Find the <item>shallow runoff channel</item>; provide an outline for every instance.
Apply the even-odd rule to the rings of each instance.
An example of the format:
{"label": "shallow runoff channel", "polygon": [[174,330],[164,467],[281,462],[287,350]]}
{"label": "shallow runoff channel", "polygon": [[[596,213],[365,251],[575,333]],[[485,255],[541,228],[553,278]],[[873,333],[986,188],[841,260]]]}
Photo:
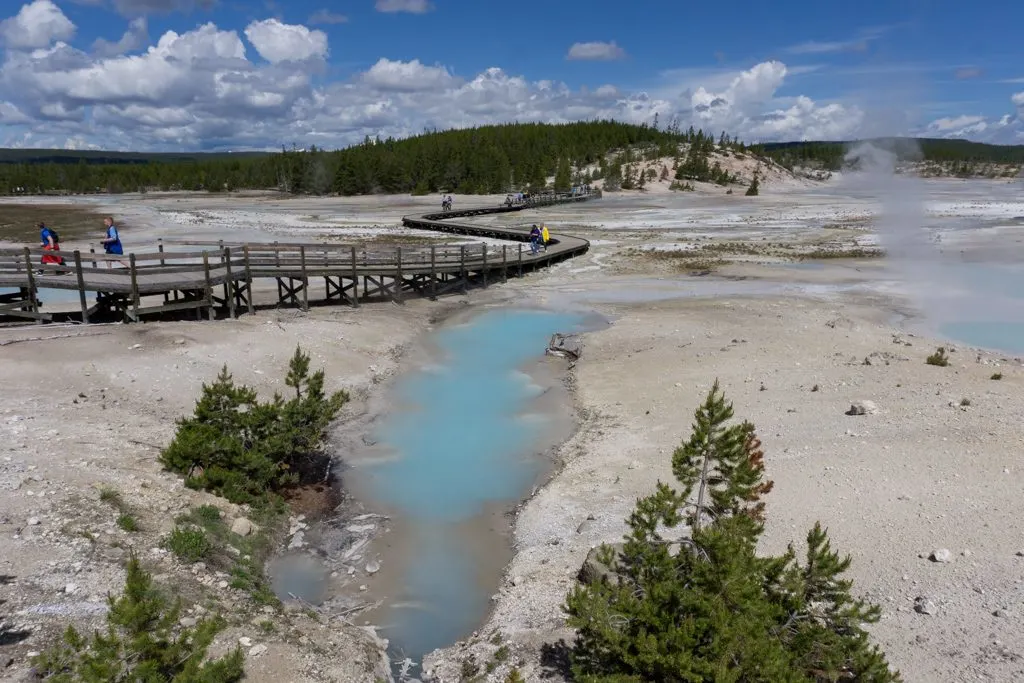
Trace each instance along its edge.
{"label": "shallow runoff channel", "polygon": [[493,308],[440,328],[423,341],[429,360],[396,380],[388,395],[389,411],[372,426],[370,453],[356,455],[346,476],[346,486],[366,505],[391,515],[391,532],[375,542],[382,565],[369,590],[382,600],[382,606],[366,616],[389,641],[393,659],[420,662],[429,651],[450,645],[474,630],[484,620],[511,553],[510,526],[505,514],[550,472],[552,449],[570,436],[574,427],[571,396],[561,382],[567,361],[543,355],[551,334],[597,329],[604,321],[597,315],[522,308]]}

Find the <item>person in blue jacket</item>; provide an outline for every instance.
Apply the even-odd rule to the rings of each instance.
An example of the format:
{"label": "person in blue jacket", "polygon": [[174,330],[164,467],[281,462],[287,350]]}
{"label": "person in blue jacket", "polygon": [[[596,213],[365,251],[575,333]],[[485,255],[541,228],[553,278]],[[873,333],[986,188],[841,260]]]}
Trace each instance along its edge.
{"label": "person in blue jacket", "polygon": [[[106,230],[105,238],[102,241],[106,255],[123,255],[123,246],[117,229],[111,216],[103,219]],[[112,262],[108,260],[108,268],[112,267]],[[126,265],[121,260],[121,265]]]}

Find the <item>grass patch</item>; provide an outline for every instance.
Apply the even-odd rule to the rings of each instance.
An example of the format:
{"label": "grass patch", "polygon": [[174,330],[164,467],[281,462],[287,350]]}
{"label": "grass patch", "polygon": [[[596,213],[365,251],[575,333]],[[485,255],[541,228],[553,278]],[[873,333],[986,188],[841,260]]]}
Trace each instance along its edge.
{"label": "grass patch", "polygon": [[175,527],[164,544],[182,560],[194,562],[204,560],[212,570],[228,573],[231,588],[247,592],[257,604],[274,605],[279,603],[264,574],[263,566],[274,550],[275,535],[286,517],[287,509],[282,501],[277,500],[265,505],[254,506],[248,517],[259,529],[245,538],[232,533],[219,508],[211,505],[200,506],[177,518]]}
{"label": "grass patch", "polygon": [[117,522],[118,527],[127,532],[135,532],[140,530],[141,528],[137,519],[131,513],[123,513],[118,517]]}
{"label": "grass patch", "polygon": [[1003,374],[999,372],[996,372],[990,376],[990,380],[996,380],[994,381],[1002,380],[1003,378]]}
{"label": "grass patch", "polygon": [[213,545],[203,529],[183,527],[178,526],[174,528],[166,539],[164,544],[166,548],[179,558],[187,562],[195,562],[207,559],[213,551]]}
{"label": "grass patch", "polygon": [[946,347],[938,347],[935,353],[931,354],[926,359],[926,364],[941,367],[947,367],[950,363],[949,357],[945,348]]}
{"label": "grass patch", "polygon": [[109,487],[104,487],[100,489],[99,498],[101,502],[108,504],[118,510],[122,510],[125,509],[125,504],[121,495],[117,490]]}
{"label": "grass patch", "polygon": [[494,654],[494,659],[500,663],[506,661],[510,655],[510,651],[508,645],[503,645],[497,649]]}
{"label": "grass patch", "polygon": [[885,256],[884,249],[858,248],[848,249],[832,249],[822,248],[796,255],[797,259],[804,260],[852,259],[880,258]]}
{"label": "grass patch", "polygon": [[963,397],[965,398],[962,398],[959,405],[962,407],[968,407],[971,405],[971,401],[969,398]]}
{"label": "grass patch", "polygon": [[718,243],[708,244],[702,246],[703,251],[723,254],[746,255],[762,255],[762,250],[757,246],[742,242],[722,242]]}

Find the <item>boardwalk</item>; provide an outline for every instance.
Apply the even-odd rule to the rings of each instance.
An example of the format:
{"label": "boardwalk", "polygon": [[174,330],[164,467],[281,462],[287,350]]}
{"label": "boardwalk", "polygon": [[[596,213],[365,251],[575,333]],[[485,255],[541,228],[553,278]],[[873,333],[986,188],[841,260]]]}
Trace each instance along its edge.
{"label": "boardwalk", "polygon": [[[277,304],[308,308],[311,300],[357,306],[362,302],[389,300],[401,303],[406,296],[424,296],[433,299],[453,291],[466,292],[470,287],[487,286],[584,253],[590,248],[587,239],[553,233],[547,249],[535,255],[528,248],[529,233],[522,230],[480,225],[466,221],[474,216],[519,211],[558,204],[582,201],[601,196],[597,194],[546,194],[520,205],[487,207],[406,216],[401,220],[405,227],[502,240],[504,244],[443,244],[426,247],[345,246],[320,243],[288,243],[161,240],[156,249],[114,257],[95,253],[61,252],[65,265],[40,265],[43,249],[0,249],[0,287],[14,290],[0,296],[0,317],[46,322],[55,314],[41,309],[38,291],[46,289],[76,290],[80,306],[76,319],[84,323],[113,317],[137,322],[147,316],[186,312],[212,319],[218,309],[233,317],[245,312],[254,313],[253,282],[264,279],[277,281]],[[324,285],[315,295],[311,285],[322,278]]]}

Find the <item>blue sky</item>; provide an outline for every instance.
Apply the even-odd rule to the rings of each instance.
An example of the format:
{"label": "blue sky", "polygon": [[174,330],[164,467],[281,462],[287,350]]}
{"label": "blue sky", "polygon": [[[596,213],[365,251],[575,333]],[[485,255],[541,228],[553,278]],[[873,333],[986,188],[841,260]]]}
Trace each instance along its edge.
{"label": "blue sky", "polygon": [[737,2],[727,10],[713,3],[595,1],[581,3],[523,0],[510,7],[469,0],[66,0],[5,1],[0,12],[0,145],[173,149],[274,147],[286,141],[337,146],[371,135],[404,135],[424,129],[511,120],[561,121],[606,116],[635,121],[670,118],[754,140],[834,138],[881,134],[922,134],[1024,144],[1024,50],[1018,35],[1024,23],[1024,4],[1002,0],[982,5],[944,0],[834,2]]}

